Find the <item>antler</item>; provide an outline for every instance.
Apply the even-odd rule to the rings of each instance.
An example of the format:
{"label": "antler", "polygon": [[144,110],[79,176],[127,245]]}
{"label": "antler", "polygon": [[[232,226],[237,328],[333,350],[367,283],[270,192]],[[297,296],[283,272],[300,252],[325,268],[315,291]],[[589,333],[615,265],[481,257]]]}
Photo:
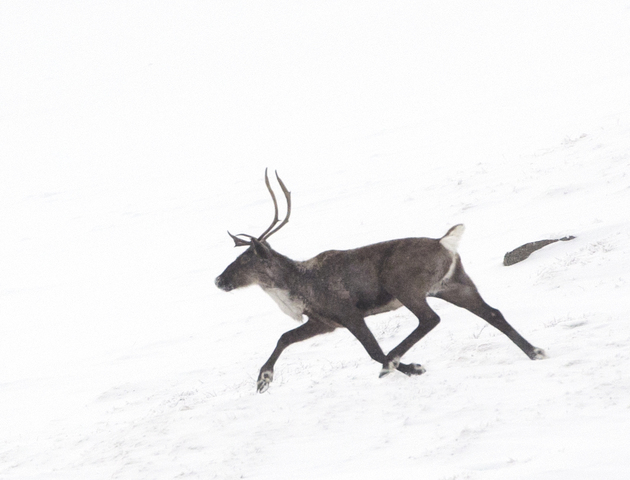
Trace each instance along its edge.
{"label": "antler", "polygon": [[227,232],[234,241],[235,243],[235,247],[242,246],[246,246],[251,244],[251,240],[249,241],[248,241],[238,238],[238,236],[245,236],[250,238],[251,239],[256,238],[252,236],[245,234],[239,234],[235,235],[231,234],[229,231]]}
{"label": "antler", "polygon": [[[274,229],[279,220],[278,213],[278,204],[274,193],[271,187],[266,168],[265,173],[265,183],[274,203],[274,218],[270,226],[257,238],[251,235],[245,234],[232,235],[228,230],[228,233],[235,243],[235,247],[252,245],[253,240],[264,241],[283,227],[287,223],[288,223],[291,212],[291,195],[290,193],[276,172],[275,173],[279,184],[285,196],[287,203],[287,214],[283,221]],[[251,240],[246,240],[239,238],[240,236],[249,238]]]}
{"label": "antler", "polygon": [[[278,206],[276,198],[274,193],[270,185],[267,173],[267,169],[265,169],[265,183],[270,194],[273,202],[275,211],[274,218],[271,224],[258,238],[259,241],[262,241],[265,237],[273,228],[279,220],[278,215]],[[277,177],[277,170],[276,175]]]}
{"label": "antler", "polygon": [[276,199],[274,194],[270,186],[267,175],[267,171],[265,171],[266,184],[271,195],[274,203],[275,209],[275,214],[274,219],[272,223],[268,229],[261,235],[258,238],[259,241],[265,240],[275,233],[288,223],[290,217],[291,211],[291,194],[286,187],[278,175],[276,170],[275,174],[279,184],[285,196],[287,203],[287,213],[284,219],[278,227],[272,230],[274,226],[278,221],[278,207]]}

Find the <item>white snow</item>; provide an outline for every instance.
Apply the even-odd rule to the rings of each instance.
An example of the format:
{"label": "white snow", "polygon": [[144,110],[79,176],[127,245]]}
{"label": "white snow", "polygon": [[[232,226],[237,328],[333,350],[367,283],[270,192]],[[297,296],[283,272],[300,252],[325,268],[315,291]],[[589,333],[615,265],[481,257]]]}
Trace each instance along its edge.
{"label": "white snow", "polygon": [[[431,480],[554,479],[626,479],[630,473],[630,246],[630,4],[629,0],[529,2],[162,2],[53,2],[6,0],[0,3],[0,472],[2,480],[65,479],[341,479],[420,478]],[[256,376],[281,334],[295,326],[260,289],[219,292],[213,280],[238,254],[225,230],[258,234],[270,223],[274,211],[263,181],[265,168],[277,169],[293,196],[292,221],[270,240],[275,249],[295,259],[307,259],[324,250],[349,248],[410,235],[439,238],[459,222],[467,227],[458,250],[483,296],[528,340],[548,353],[549,359],[532,362],[504,336],[472,314],[435,299],[430,301],[443,322],[403,358],[424,365],[428,373],[412,379],[397,373],[378,379],[380,368],[345,329],[291,346],[279,359],[269,391],[256,394]],[[416,324],[411,312],[402,309],[367,319],[385,351],[392,349]],[[526,242],[571,235],[577,239],[547,246],[522,263],[504,268],[503,254]]]}

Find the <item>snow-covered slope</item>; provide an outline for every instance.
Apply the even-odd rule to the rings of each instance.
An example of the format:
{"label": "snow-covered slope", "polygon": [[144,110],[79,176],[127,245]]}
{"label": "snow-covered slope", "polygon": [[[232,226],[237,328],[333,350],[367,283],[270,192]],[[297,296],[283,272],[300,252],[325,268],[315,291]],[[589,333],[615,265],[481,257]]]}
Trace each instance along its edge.
{"label": "snow-covered slope", "polygon": [[[104,5],[10,1],[0,4],[0,251],[0,479],[160,478],[289,479],[416,477],[439,480],[626,478],[630,469],[630,347],[630,247],[630,43],[628,2],[537,2],[520,5],[348,2],[343,4],[151,2],[143,5],[112,1]],[[279,360],[270,390],[256,395],[255,378],[281,333],[296,326],[257,288],[223,294],[212,281],[238,255],[225,231],[259,233],[269,224],[273,210],[262,179],[266,167],[277,168],[293,195],[292,222],[271,240],[275,249],[301,260],[327,249],[344,249],[402,236],[440,236],[455,223],[467,224],[459,253],[482,294],[533,344],[547,350],[549,359],[532,363],[506,338],[469,313],[435,299],[430,301],[443,322],[404,357],[427,367],[427,374],[413,379],[396,373],[379,380],[379,369],[349,332],[340,330],[290,347]],[[393,347],[415,326],[413,315],[403,309],[367,319],[385,351]],[[518,265],[503,267],[502,254],[526,242],[570,235],[576,240],[549,245]]]}

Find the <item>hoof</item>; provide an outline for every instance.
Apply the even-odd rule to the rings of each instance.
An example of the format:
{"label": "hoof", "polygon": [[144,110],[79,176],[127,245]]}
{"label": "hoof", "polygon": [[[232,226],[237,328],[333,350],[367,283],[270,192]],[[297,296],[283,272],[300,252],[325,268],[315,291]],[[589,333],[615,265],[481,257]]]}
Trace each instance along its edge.
{"label": "hoof", "polygon": [[413,363],[409,365],[409,369],[403,373],[409,376],[421,375],[427,372],[426,371],[426,370],[422,365]]}
{"label": "hoof", "polygon": [[389,374],[394,370],[383,367],[379,374],[379,378],[383,378],[385,376]]}
{"label": "hoof", "polygon": [[273,372],[270,371],[260,372],[259,378],[257,382],[257,393],[263,393],[268,390],[269,386],[273,379]]}
{"label": "hoof", "polygon": [[530,359],[535,360],[540,360],[548,358],[544,350],[539,348],[534,348],[532,352],[529,355]]}
{"label": "hoof", "polygon": [[400,357],[395,357],[395,358],[389,361],[384,364],[382,369],[379,374],[379,378],[381,378],[387,375],[393,371],[397,369],[400,362]]}

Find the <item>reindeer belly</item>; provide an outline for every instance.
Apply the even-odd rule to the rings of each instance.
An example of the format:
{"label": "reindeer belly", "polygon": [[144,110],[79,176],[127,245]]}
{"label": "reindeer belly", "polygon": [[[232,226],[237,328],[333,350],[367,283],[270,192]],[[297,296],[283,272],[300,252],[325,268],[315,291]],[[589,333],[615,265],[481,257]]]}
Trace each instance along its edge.
{"label": "reindeer belly", "polygon": [[355,305],[365,316],[368,316],[386,312],[399,308],[403,305],[398,300],[385,291],[383,290],[374,296],[367,296],[358,300]]}
{"label": "reindeer belly", "polygon": [[403,306],[401,302],[394,298],[389,303],[369,309],[364,311],[365,316],[375,315],[381,313],[389,312],[390,311],[395,310]]}

